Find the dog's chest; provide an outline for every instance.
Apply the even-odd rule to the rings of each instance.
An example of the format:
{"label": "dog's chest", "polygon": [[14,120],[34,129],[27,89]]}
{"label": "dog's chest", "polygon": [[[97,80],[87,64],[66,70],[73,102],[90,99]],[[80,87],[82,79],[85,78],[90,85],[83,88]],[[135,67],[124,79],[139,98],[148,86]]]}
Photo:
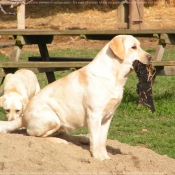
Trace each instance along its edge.
{"label": "dog's chest", "polygon": [[108,99],[105,105],[103,112],[103,118],[104,120],[110,118],[108,117],[112,117],[115,111],[119,105],[123,97],[123,86],[122,84],[118,84],[114,87],[113,87],[108,95],[109,98]]}
{"label": "dog's chest", "polygon": [[117,98],[113,98],[109,100],[105,107],[103,111],[103,117],[106,118],[107,118],[113,115],[116,109],[119,105],[122,99],[123,98],[119,98],[115,99]]}

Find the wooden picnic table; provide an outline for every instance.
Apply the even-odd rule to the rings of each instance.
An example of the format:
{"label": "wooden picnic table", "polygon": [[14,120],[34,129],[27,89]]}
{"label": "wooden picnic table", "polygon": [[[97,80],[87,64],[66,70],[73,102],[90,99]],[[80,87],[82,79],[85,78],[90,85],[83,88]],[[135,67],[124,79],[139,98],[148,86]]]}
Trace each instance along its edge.
{"label": "wooden picnic table", "polygon": [[[100,40],[108,40],[112,39],[115,35],[132,35],[136,37],[157,37],[159,40],[157,47],[155,56],[152,64],[156,67],[157,71],[157,75],[175,75],[175,61],[162,61],[164,51],[167,44],[175,45],[175,29],[169,30],[151,30],[153,29],[147,30],[132,30],[128,29],[120,30],[57,30],[23,29],[0,29],[0,35],[12,35],[15,40],[15,45],[12,52],[9,62],[0,62],[0,68],[2,68],[2,71],[0,71],[0,77],[4,77],[7,73],[12,72],[19,68],[35,68],[34,72],[45,72],[49,83],[53,82],[55,80],[54,71],[72,68],[79,68],[84,66],[88,64],[93,58],[59,58],[61,57],[54,58],[49,56],[49,52],[46,44],[51,44],[55,35],[66,36],[80,36],[87,39]],[[38,46],[40,53],[41,57],[30,57],[28,61],[24,62],[19,60],[20,53],[24,45],[29,45],[31,44],[35,44]]]}

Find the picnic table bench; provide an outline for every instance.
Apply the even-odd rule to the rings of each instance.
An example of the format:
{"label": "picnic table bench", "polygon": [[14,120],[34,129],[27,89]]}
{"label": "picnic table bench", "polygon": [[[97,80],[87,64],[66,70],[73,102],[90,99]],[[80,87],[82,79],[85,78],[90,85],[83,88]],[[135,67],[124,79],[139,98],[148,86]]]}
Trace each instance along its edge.
{"label": "picnic table bench", "polygon": [[[48,49],[46,44],[51,44],[55,35],[68,36],[80,36],[87,39],[98,40],[108,40],[112,39],[115,35],[132,35],[136,37],[157,37],[159,40],[157,47],[155,56],[152,63],[156,67],[157,71],[156,75],[175,75],[175,60],[170,61],[162,60],[163,55],[165,48],[167,44],[175,44],[175,29],[169,30],[133,30],[129,29],[119,30],[50,30],[20,29],[0,29],[0,35],[12,35],[16,41],[9,61],[5,62],[0,61],[0,66],[1,70],[0,73],[0,77],[4,77],[7,73],[16,71],[16,69],[21,68],[27,68],[31,69],[35,68],[33,72],[45,72],[49,83],[55,81],[54,71],[63,70],[73,68],[80,68],[88,64],[93,58],[78,58],[50,57]],[[29,45],[31,44],[35,44],[38,46],[40,53],[40,57],[29,57],[28,61],[20,61],[19,59],[21,51],[24,45]]]}

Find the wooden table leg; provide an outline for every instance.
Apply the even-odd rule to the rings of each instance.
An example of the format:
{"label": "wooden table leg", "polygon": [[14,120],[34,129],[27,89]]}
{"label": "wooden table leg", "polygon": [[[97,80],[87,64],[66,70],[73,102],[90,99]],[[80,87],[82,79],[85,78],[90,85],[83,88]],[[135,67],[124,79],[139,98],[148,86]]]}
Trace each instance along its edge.
{"label": "wooden table leg", "polygon": [[163,56],[164,51],[166,47],[166,44],[163,44],[159,42],[157,47],[155,56],[154,61],[161,61]]}
{"label": "wooden table leg", "polygon": [[10,61],[18,61],[20,56],[21,51],[23,46],[21,45],[16,45],[16,43],[13,49],[12,53],[10,57]]}
{"label": "wooden table leg", "polygon": [[[38,44],[39,49],[42,60],[42,61],[46,61],[46,62],[50,60],[49,54],[46,44]],[[46,72],[46,76],[49,84],[50,83],[51,83],[56,80],[54,73],[55,72]]]}
{"label": "wooden table leg", "polygon": [[[15,44],[15,46],[13,48],[12,52],[10,56],[10,61],[18,61],[20,56],[20,55],[23,45],[19,45]],[[0,68],[0,77],[4,77],[7,76],[5,75],[9,73],[13,73],[18,70],[16,68],[10,69],[6,68],[2,68],[1,70]]]}

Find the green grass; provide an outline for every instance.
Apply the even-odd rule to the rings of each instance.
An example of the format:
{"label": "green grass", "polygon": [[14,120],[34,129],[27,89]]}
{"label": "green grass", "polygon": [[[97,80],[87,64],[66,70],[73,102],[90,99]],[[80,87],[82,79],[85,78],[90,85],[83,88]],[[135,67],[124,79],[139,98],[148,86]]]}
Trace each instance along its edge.
{"label": "green grass", "polygon": [[[174,107],[175,101],[175,94],[173,85],[175,82],[175,77],[156,77],[157,83],[153,87],[153,93],[154,101],[156,112],[152,114],[150,110],[147,107],[137,108],[138,95],[135,92],[135,86],[137,82],[134,74],[132,74],[129,79],[125,87],[124,96],[123,100],[121,104],[117,110],[113,119],[111,125],[109,133],[109,138],[112,139],[116,139],[116,138],[122,142],[128,143],[132,145],[141,145],[146,147],[152,149],[161,154],[166,154],[171,157],[175,158],[175,152],[174,154],[175,144],[175,139],[174,135],[175,131],[175,105]],[[144,127],[149,131],[145,133],[140,132]]]}
{"label": "green grass", "polygon": [[[132,145],[139,145],[151,149],[160,154],[165,154],[170,157],[175,158],[175,98],[175,76],[156,76],[156,82],[153,87],[153,95],[156,111],[157,112],[153,113],[146,107],[137,108],[138,99],[138,95],[136,93],[136,86],[138,82],[137,78],[135,73],[133,72],[129,77],[124,90],[124,97],[113,118],[109,129],[108,138],[118,140],[121,142],[126,143]],[[67,49],[65,50],[57,50],[50,53],[51,56],[57,56],[94,57],[99,51],[99,49],[95,49],[89,50],[88,49],[80,50]],[[175,51],[172,49],[166,49],[163,59],[166,60],[174,60]],[[40,83],[42,87],[46,86],[47,82],[44,74],[37,74]],[[22,60],[26,60],[28,56],[38,55],[38,53],[25,52],[21,54]],[[71,72],[69,71],[62,71],[55,73],[57,80]],[[85,134],[88,132],[87,129],[82,129],[74,133],[77,134]],[[146,51],[153,55],[155,54],[155,50],[146,47]],[[4,115],[0,111],[0,119],[5,120]],[[144,128],[149,131],[144,133],[140,131]],[[0,60],[5,59],[1,54],[0,56]]]}

